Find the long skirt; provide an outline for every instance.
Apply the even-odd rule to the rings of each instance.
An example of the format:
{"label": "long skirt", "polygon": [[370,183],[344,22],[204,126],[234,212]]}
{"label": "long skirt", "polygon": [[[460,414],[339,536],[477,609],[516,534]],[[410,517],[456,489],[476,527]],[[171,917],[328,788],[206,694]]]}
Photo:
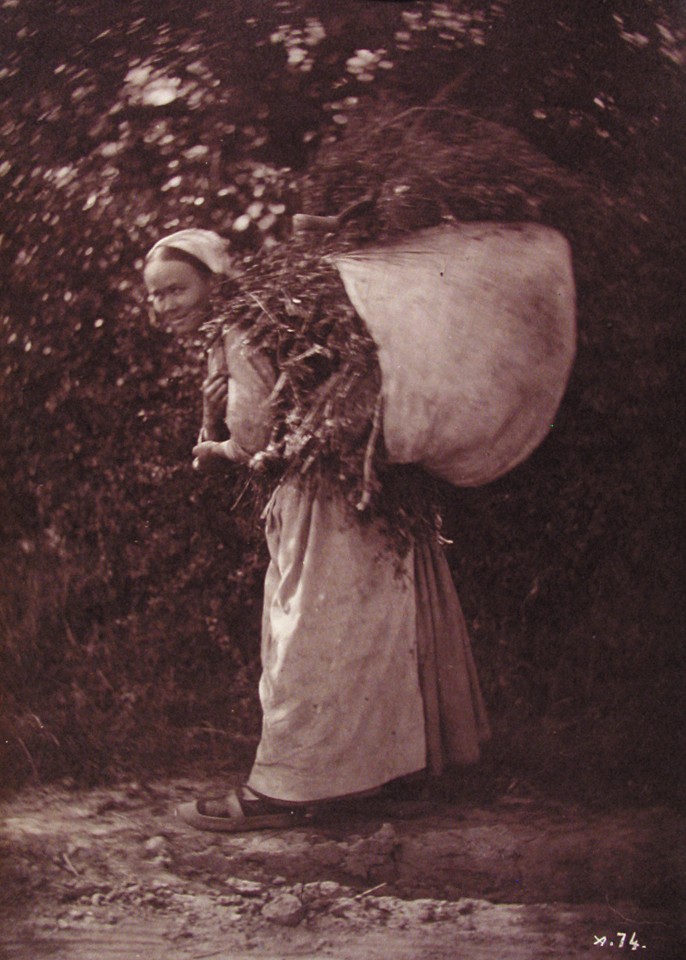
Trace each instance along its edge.
{"label": "long skirt", "polygon": [[439,774],[446,764],[473,762],[478,756],[480,742],[488,736],[488,727],[464,622],[447,564],[438,546],[417,544],[400,558],[376,523],[351,519],[349,509],[335,493],[309,491],[294,481],[281,484],[266,515],[266,536],[271,559],[265,582],[262,640],[262,673],[259,690],[263,714],[262,734],[248,785],[263,796],[295,803],[331,799],[369,791],[399,777],[427,769]]}

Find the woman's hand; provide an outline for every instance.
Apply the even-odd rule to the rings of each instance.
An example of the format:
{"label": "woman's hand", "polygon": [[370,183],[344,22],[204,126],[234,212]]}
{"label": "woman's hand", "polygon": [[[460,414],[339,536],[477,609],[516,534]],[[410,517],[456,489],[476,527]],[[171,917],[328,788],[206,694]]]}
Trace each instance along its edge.
{"label": "woman's hand", "polygon": [[220,442],[210,441],[204,441],[193,447],[193,455],[194,459],[193,464],[194,469],[207,473],[212,472],[217,472],[225,468],[229,462],[224,451],[224,444]]}
{"label": "woman's hand", "polygon": [[223,419],[225,415],[228,391],[228,378],[226,374],[219,371],[210,375],[203,381],[202,390],[206,411],[209,416],[214,419]]}

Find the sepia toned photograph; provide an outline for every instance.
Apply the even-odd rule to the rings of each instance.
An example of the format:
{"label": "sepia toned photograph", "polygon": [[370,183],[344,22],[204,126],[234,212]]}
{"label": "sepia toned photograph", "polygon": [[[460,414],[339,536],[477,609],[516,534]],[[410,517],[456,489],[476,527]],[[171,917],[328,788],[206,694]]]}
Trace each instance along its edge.
{"label": "sepia toned photograph", "polygon": [[686,6],[678,0],[0,0],[0,956],[9,960],[597,960],[679,960],[686,955],[686,880],[683,501],[686,225]]}

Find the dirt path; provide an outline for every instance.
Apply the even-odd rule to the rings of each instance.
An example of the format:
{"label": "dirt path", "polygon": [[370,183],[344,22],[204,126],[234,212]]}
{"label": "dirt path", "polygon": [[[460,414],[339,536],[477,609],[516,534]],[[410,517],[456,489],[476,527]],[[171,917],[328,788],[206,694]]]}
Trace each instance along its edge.
{"label": "dirt path", "polygon": [[[1,844],[4,873],[2,886],[3,932],[0,948],[6,960],[108,960],[241,960],[245,957],[311,960],[496,960],[551,960],[633,954],[648,960],[681,960],[686,954],[680,885],[684,875],[684,823],[668,808],[591,814],[573,805],[508,798],[486,805],[434,803],[387,804],[365,818],[317,823],[302,829],[231,836],[195,832],[173,817],[174,802],[197,795],[197,783],[180,781],[78,792],[64,787],[27,791],[4,805]],[[216,785],[202,784],[202,793],[211,793]]]}

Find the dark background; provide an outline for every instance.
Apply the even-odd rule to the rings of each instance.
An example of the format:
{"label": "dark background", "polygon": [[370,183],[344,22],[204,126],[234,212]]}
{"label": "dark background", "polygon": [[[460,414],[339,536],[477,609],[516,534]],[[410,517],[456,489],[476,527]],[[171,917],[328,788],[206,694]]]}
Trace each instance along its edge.
{"label": "dark background", "polygon": [[461,139],[451,182],[460,219],[538,220],[559,227],[572,242],[578,291],[579,352],[571,383],[551,435],[532,457],[506,477],[481,489],[444,491],[449,554],[496,731],[483,762],[462,779],[482,792],[520,785],[597,800],[652,801],[681,795],[683,767],[682,391],[686,124],[684,18],[678,2],[537,0],[449,3],[399,3],[316,0],[132,3],[3,0],[0,100],[3,199],[0,390],[2,765],[10,785],[68,775],[82,782],[168,770],[199,760],[216,771],[247,763],[260,725],[256,691],[264,546],[242,473],[199,479],[189,462],[200,414],[201,357],[184,353],[148,322],[139,275],[143,253],[161,234],[187,225],[210,226],[228,236],[243,259],[288,240],[293,212],[332,214],[390,162],[369,132],[377,121],[428,104],[455,110]]}

